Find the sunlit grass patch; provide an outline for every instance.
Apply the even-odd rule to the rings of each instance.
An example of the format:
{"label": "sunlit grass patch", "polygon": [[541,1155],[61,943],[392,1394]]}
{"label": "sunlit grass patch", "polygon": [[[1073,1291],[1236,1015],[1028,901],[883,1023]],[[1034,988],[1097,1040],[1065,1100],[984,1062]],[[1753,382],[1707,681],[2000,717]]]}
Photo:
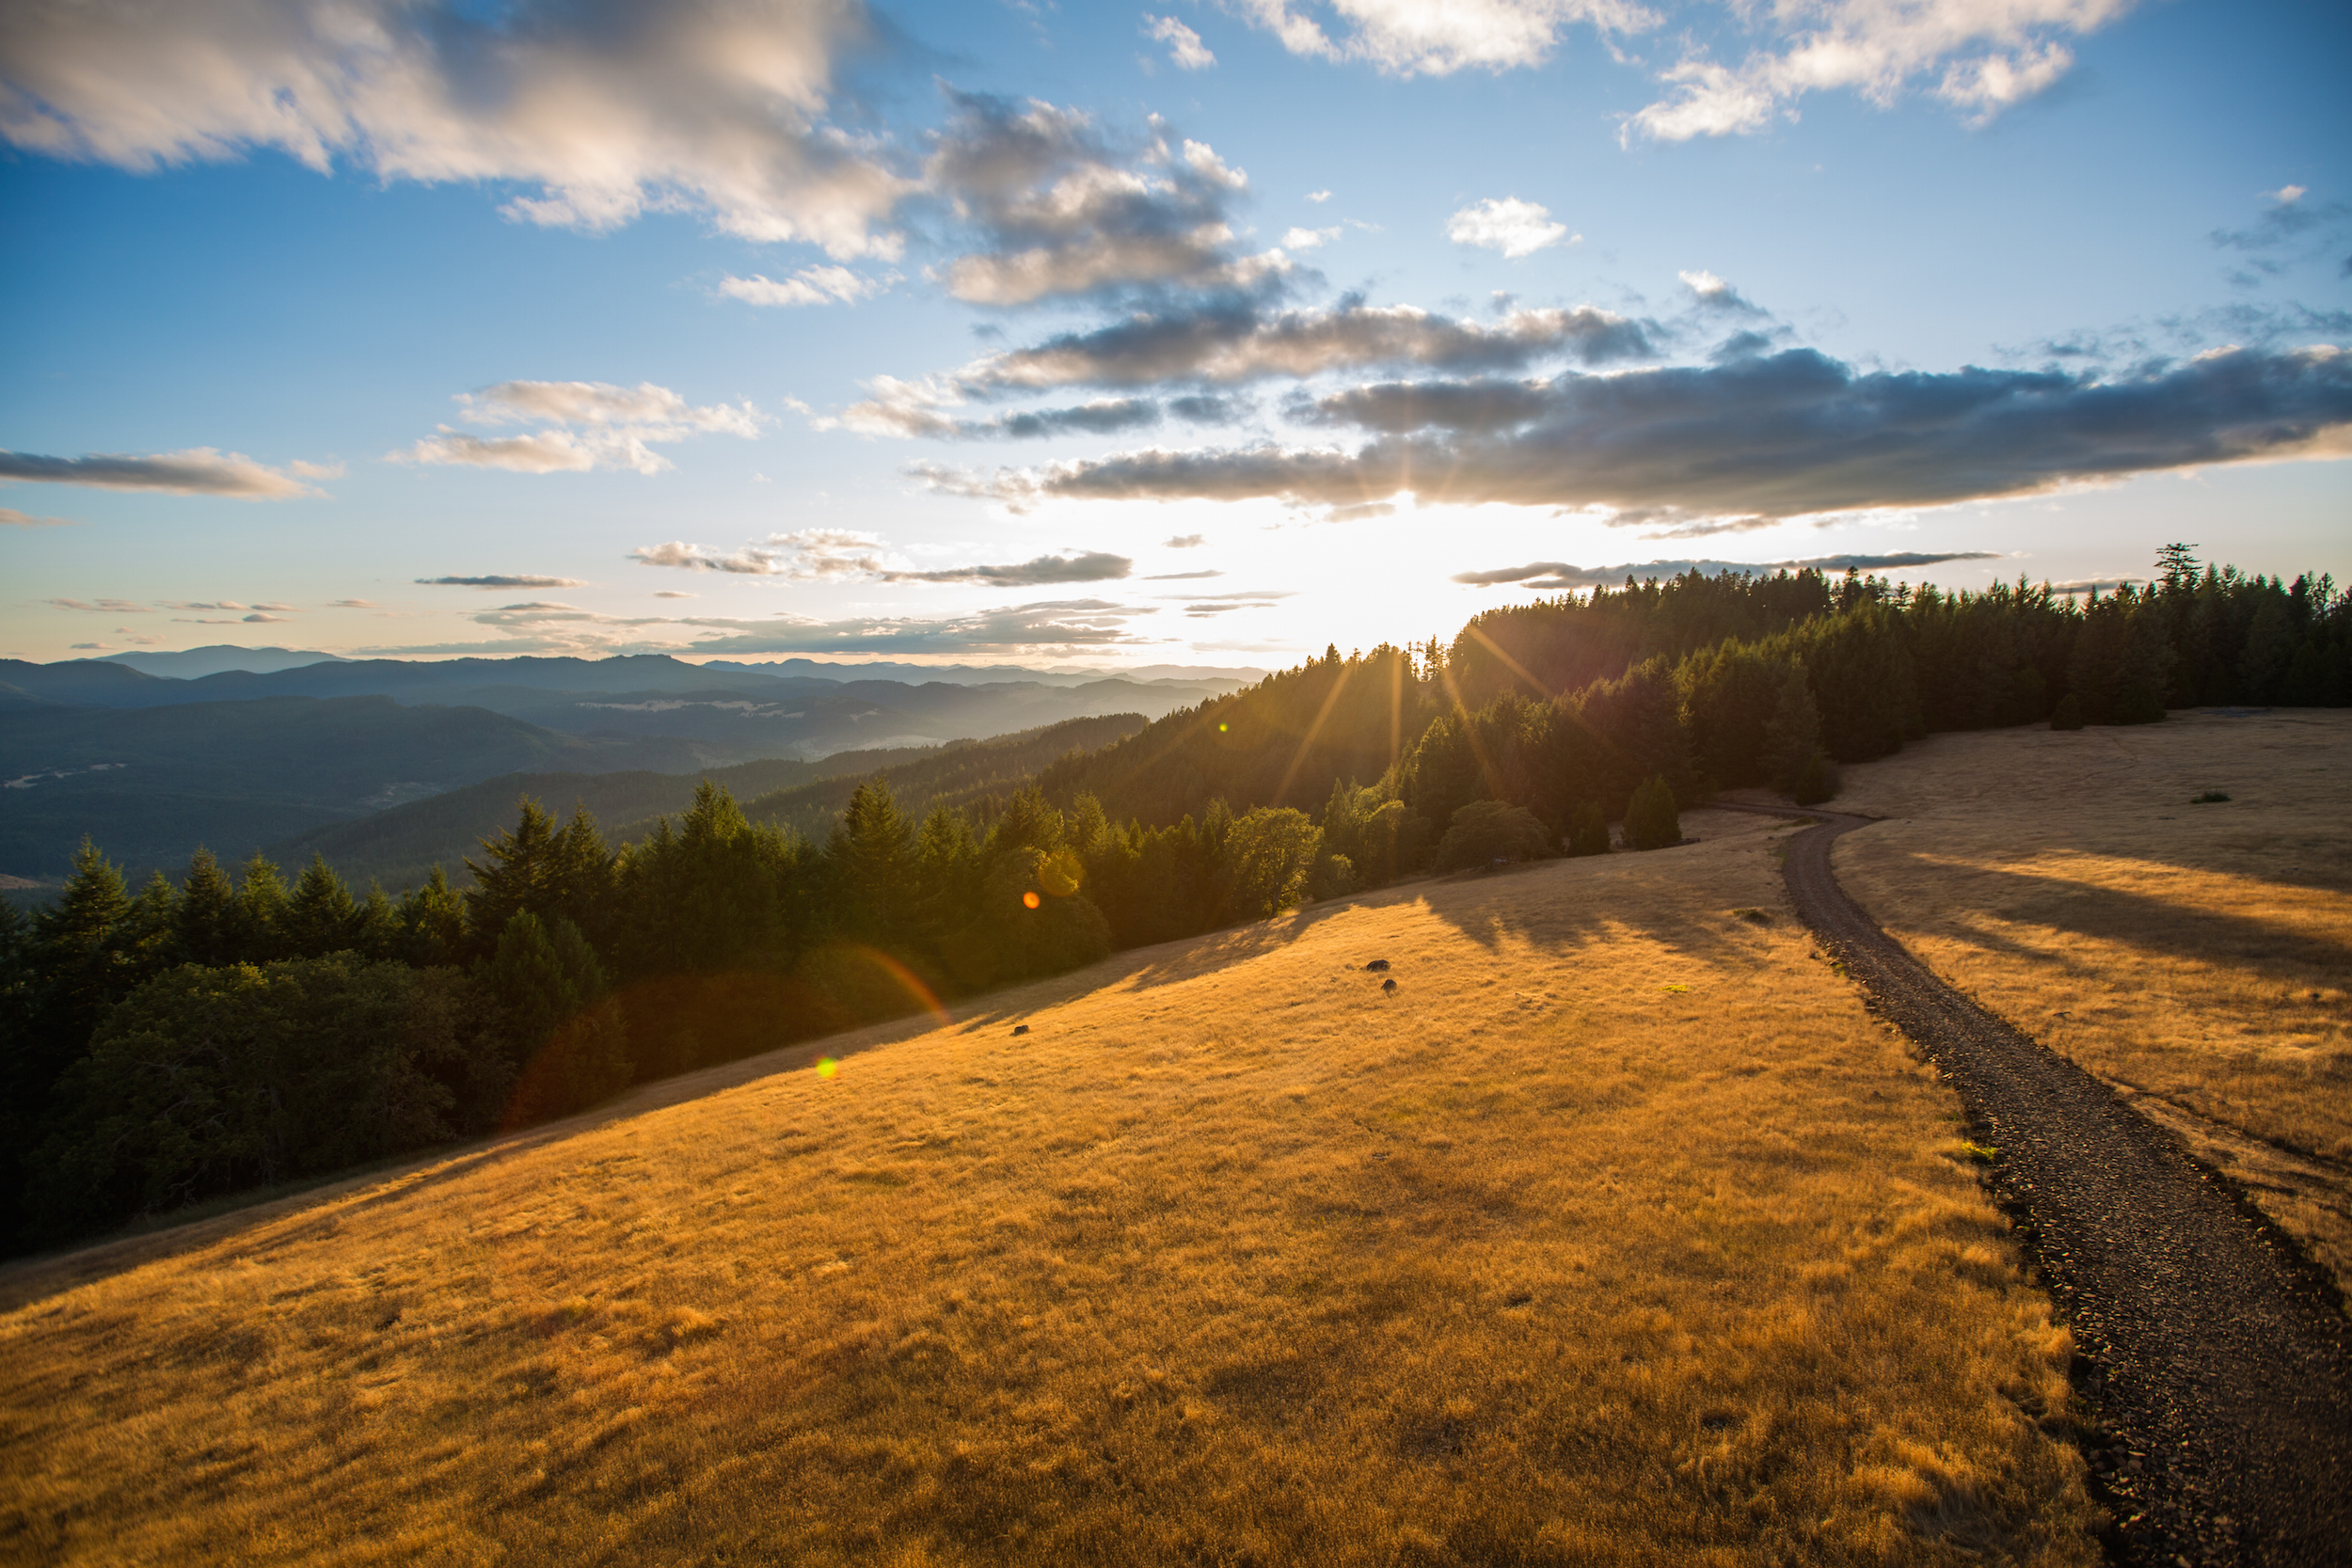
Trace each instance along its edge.
{"label": "sunlit grass patch", "polygon": [[[2068,1350],[1972,1173],[1949,1158],[1957,1105],[1784,926],[1750,928],[1722,912],[1772,895],[1761,823],[1673,855],[1557,862],[1508,878],[1425,885],[1117,959],[1089,974],[977,1001],[946,1028],[899,1024],[822,1042],[834,1078],[808,1072],[816,1049],[711,1075],[707,1096],[636,1106],[404,1191],[390,1178],[135,1270],[35,1300],[0,1321],[0,1439],[13,1478],[6,1527],[28,1555],[69,1560],[1564,1563],[2096,1561],[2077,1462],[2041,1424],[2063,1414]],[[1385,954],[1409,983],[1383,997],[1363,954]],[[1660,1008],[1661,970],[1701,1005]]]}

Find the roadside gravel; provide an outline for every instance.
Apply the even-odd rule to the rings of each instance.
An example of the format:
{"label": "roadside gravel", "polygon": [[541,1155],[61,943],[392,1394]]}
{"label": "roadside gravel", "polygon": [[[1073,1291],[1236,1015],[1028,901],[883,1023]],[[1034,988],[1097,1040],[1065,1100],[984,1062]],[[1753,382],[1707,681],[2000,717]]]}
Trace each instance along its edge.
{"label": "roadside gravel", "polygon": [[2342,1564],[2352,1561],[2352,1330],[2327,1284],[2269,1225],[2189,1158],[2178,1139],[2124,1104],[2111,1089],[1938,981],[1846,896],[1831,871],[1832,842],[1872,819],[1818,812],[1819,824],[1788,839],[1785,879],[1797,911],[1883,1018],[1900,1029],[1954,1085],[1991,1159],[1995,1184],[2077,1343],[2076,1419],[2098,1488],[2117,1516],[2115,1548],[2127,1563]]}

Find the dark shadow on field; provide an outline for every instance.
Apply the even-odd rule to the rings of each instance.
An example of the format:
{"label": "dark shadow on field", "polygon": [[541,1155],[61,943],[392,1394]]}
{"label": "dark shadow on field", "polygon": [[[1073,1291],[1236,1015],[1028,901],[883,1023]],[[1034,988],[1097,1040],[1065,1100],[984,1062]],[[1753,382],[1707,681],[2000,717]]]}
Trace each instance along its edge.
{"label": "dark shadow on field", "polygon": [[[904,1043],[945,1026],[964,1034],[1002,1032],[1091,992],[1152,989],[1219,973],[1264,955],[1352,911],[1413,903],[1491,952],[1508,937],[1565,955],[1636,931],[1668,946],[1708,957],[1744,952],[1754,936],[1725,911],[1699,911],[1694,918],[1660,920],[1628,905],[1657,905],[1659,900],[1613,898],[1611,887],[1629,872],[1710,850],[1705,845],[1637,857],[1621,854],[1416,879],[1378,891],[1311,906],[1276,918],[1117,954],[1086,969],[968,998],[938,1014],[922,1011],[645,1084],[592,1111],[518,1132],[447,1147],[252,1198],[175,1223],[0,1266],[0,1312],[12,1311],[157,1260],[210,1251],[220,1264],[262,1259],[336,1230],[348,1219],[450,1182],[507,1158],[757,1081]],[[1744,835],[1759,832],[1752,820],[1738,820],[1733,831]]]}
{"label": "dark shadow on field", "polygon": [[[1873,867],[1873,871],[1901,884],[1923,886],[1960,875],[1994,888],[1992,896],[1970,900],[1975,911],[2136,947],[2144,951],[2218,965],[2281,962],[2304,967],[2317,975],[2340,976],[2352,970],[2352,945],[2311,931],[2242,915],[2185,908],[2161,898],[2077,880],[1977,866],[1958,871],[1948,863],[1908,852]],[[2064,962],[2062,958],[1973,923],[1965,928],[1970,940],[1993,952],[2044,962]]]}

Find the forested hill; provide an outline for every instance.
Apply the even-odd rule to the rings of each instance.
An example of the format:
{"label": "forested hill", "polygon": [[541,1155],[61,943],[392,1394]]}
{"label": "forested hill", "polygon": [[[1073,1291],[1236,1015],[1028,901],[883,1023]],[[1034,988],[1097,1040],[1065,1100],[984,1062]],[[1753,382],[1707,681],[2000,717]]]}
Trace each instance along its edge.
{"label": "forested hill", "polygon": [[739,797],[753,797],[843,772],[861,776],[930,754],[936,748],[914,747],[842,753],[818,761],[779,758],[673,773],[635,770],[594,774],[569,771],[509,773],[385,810],[358,820],[335,822],[268,844],[262,852],[281,864],[299,865],[319,855],[354,885],[377,882],[395,895],[424,882],[436,865],[453,871],[487,839],[513,824],[520,799],[536,799],[560,816],[582,808],[603,821],[627,823],[686,810],[706,780]]}
{"label": "forested hill", "polygon": [[2153,585],[2080,600],[2022,582],[1964,594],[1817,573],[1680,578],[1489,611],[1470,621],[1451,644],[1327,657],[1160,721],[1118,745],[1054,764],[1039,779],[1047,798],[1066,806],[1092,795],[1111,818],[1166,827],[1222,800],[1234,813],[1263,805],[1315,810],[1351,783],[1406,804],[1432,843],[1462,803],[1486,797],[1530,807],[1556,832],[1574,800],[1590,800],[1615,816],[1641,778],[1664,775],[1687,802],[1714,788],[1783,782],[1816,750],[1825,763],[1867,761],[1926,733],[2052,720],[2109,723],[2159,720],[2167,707],[2236,703],[2321,706],[2352,704],[2352,605],[2324,575],[2285,580],[2196,565],[2184,546],[2168,547]]}
{"label": "forested hill", "polygon": [[[1073,720],[984,741],[960,743],[899,760],[877,759],[859,771],[834,766],[860,760],[853,755],[828,759],[824,776],[757,796],[743,808],[750,820],[776,825],[811,840],[825,839],[861,784],[877,777],[887,785],[900,811],[916,817],[942,807],[964,813],[982,828],[994,820],[1002,799],[1025,786],[1055,759],[1101,748],[1143,730],[1146,721],[1141,715],[1124,714]],[[645,824],[624,829],[619,836],[629,842],[643,836]]]}

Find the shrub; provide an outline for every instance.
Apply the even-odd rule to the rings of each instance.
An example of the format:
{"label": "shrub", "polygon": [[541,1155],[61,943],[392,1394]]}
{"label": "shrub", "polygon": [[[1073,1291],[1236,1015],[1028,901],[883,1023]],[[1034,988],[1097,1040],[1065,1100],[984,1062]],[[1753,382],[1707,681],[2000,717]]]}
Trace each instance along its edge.
{"label": "shrub", "polygon": [[1627,841],[1637,850],[1658,849],[1678,844],[1682,837],[1673,791],[1662,776],[1656,776],[1635,788],[1624,820]]}
{"label": "shrub", "polygon": [[1437,868],[1442,871],[1502,861],[1514,862],[1545,857],[1551,852],[1549,835],[1539,821],[1525,808],[1494,800],[1478,800],[1466,804],[1454,813],[1449,829],[1438,846]]}
{"label": "shrub", "polygon": [[2079,731],[2085,727],[2083,705],[2078,696],[2071,692],[2058,701],[2049,721],[2049,727],[2054,731]]}
{"label": "shrub", "polygon": [[1791,799],[1797,805],[1808,805],[1830,800],[1837,793],[1840,783],[1836,765],[1817,750],[1798,776],[1791,790]]}
{"label": "shrub", "polygon": [[1576,857],[1604,854],[1611,848],[1607,820],[1602,808],[1594,801],[1580,801],[1570,810],[1565,839],[1567,855]]}

